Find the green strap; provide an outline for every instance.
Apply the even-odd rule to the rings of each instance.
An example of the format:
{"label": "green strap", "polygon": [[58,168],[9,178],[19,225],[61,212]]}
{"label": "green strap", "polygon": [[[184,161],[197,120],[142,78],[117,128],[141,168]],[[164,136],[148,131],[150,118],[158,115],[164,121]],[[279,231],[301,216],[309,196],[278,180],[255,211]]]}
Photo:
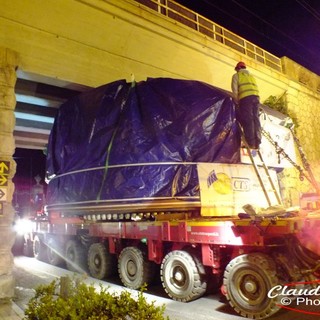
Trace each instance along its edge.
{"label": "green strap", "polygon": [[105,164],[105,168],[103,177],[101,185],[99,192],[97,196],[97,200],[100,200],[101,195],[103,186],[106,178],[109,166],[109,163],[110,153],[113,143],[115,136],[118,130],[118,126],[117,126],[113,133],[109,144],[107,150],[107,155]]}
{"label": "green strap", "polygon": [[96,200],[100,200],[103,186],[106,179],[109,167],[109,161],[112,147],[113,143],[114,140],[119,127],[119,124],[122,112],[123,112],[124,106],[130,93],[131,89],[135,87],[136,83],[134,80],[131,84],[131,87],[129,88],[127,96],[125,98],[125,102],[123,103],[121,103],[121,108],[118,122],[117,126],[114,131],[111,138],[110,142],[107,149],[107,155],[104,168],[105,168],[103,177],[100,189]]}

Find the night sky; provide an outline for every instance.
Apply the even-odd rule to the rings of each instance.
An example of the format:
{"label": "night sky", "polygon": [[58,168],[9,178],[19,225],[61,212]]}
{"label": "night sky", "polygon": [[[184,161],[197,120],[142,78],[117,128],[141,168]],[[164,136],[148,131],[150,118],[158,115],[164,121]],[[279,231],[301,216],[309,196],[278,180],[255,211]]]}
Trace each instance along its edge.
{"label": "night sky", "polygon": [[279,57],[286,56],[319,75],[320,75],[320,0],[174,0],[177,2],[195,11],[240,36]]}

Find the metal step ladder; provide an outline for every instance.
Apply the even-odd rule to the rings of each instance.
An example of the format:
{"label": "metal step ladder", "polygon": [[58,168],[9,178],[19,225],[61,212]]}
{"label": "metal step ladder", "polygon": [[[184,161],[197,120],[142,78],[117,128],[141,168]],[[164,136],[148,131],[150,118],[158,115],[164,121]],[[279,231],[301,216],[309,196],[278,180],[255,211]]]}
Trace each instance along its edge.
{"label": "metal step ladder", "polygon": [[244,136],[242,129],[241,130],[241,138],[244,145],[247,150],[250,159],[261,187],[264,193],[266,199],[270,208],[272,205],[268,192],[264,184],[260,173],[258,167],[252,154],[252,150],[255,150],[260,160],[271,187],[277,201],[277,205],[282,205],[282,202],[277,190],[272,179],[268,168],[264,161],[261,153],[259,149],[251,149],[248,144]]}

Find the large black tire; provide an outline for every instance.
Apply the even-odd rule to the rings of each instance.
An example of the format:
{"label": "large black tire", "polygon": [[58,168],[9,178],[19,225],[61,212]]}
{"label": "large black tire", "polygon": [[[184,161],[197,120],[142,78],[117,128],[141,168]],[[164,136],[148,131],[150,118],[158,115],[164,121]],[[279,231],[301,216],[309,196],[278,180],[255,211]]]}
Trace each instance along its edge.
{"label": "large black tire", "polygon": [[23,254],[24,242],[24,237],[20,235],[16,234],[15,239],[15,241],[11,249],[12,252],[14,256],[18,256]]}
{"label": "large black tire", "polygon": [[66,243],[65,255],[66,265],[68,269],[68,270],[76,272],[82,273],[86,272],[86,251],[84,247],[79,241],[73,240],[68,240],[67,245]]}
{"label": "large black tire", "polygon": [[47,247],[41,238],[37,235],[34,237],[33,246],[33,254],[36,259],[42,261],[46,261],[47,255]]}
{"label": "large black tire", "polygon": [[34,255],[33,248],[33,244],[31,240],[29,239],[25,239],[23,246],[23,255],[29,257],[33,257]]}
{"label": "large black tire", "polygon": [[152,282],[154,276],[155,270],[155,265],[153,262],[146,260],[141,250],[135,247],[126,247],[121,251],[118,261],[118,270],[120,278],[123,284],[128,288],[137,289],[141,288],[144,284],[148,284]]}
{"label": "large black tire", "polygon": [[117,270],[116,265],[116,261],[115,256],[109,253],[105,245],[101,243],[95,243],[90,246],[88,253],[88,266],[90,274],[93,277],[101,280],[114,274]]}
{"label": "large black tire", "polygon": [[186,302],[197,299],[205,294],[207,289],[206,274],[204,267],[196,257],[185,251],[176,250],[168,253],[164,258],[161,265],[161,278],[162,284],[166,292],[172,299],[183,302]]}
{"label": "large black tire", "polygon": [[64,262],[63,254],[62,249],[57,240],[52,237],[51,236],[48,240],[47,245],[47,261],[52,265],[57,266],[61,266]]}
{"label": "large black tire", "polygon": [[254,319],[263,319],[272,315],[279,310],[279,303],[276,298],[272,299],[268,298],[268,293],[270,289],[279,284],[276,272],[276,267],[274,261],[267,255],[260,253],[251,253],[239,256],[230,261],[225,270],[224,275],[224,280],[223,284],[227,299],[234,310],[242,316]]}

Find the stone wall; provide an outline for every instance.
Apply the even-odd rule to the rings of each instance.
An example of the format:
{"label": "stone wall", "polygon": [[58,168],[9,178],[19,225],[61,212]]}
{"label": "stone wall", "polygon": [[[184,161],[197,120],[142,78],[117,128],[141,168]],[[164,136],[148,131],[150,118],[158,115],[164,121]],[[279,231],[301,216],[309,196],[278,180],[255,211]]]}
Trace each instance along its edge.
{"label": "stone wall", "polygon": [[[300,142],[303,150],[310,165],[311,170],[317,181],[320,181],[320,140],[318,136],[320,132],[320,120],[319,116],[320,112],[320,77],[298,64],[288,58],[284,57],[282,61],[284,72],[288,80],[288,88],[286,92],[286,103],[289,113],[295,116],[297,120],[296,135]],[[287,190],[288,204],[297,205],[300,194],[304,192],[315,192],[313,186],[309,183],[307,179],[301,180],[296,170],[287,170],[284,174],[284,183]],[[298,163],[302,168],[303,166],[301,159]],[[299,154],[297,149],[297,156]]]}
{"label": "stone wall", "polygon": [[13,51],[0,47],[0,179],[0,232],[1,236],[0,247],[0,300],[6,300],[12,298],[14,293],[14,280],[12,275],[13,259],[11,251],[15,236],[12,228],[12,224],[14,217],[14,211],[11,203],[13,195],[14,187],[12,180],[16,170],[16,165],[12,157],[15,150],[15,144],[13,135],[13,131],[15,126],[15,120],[14,111],[16,103],[14,89],[16,81],[16,68],[18,64],[18,55]]}

